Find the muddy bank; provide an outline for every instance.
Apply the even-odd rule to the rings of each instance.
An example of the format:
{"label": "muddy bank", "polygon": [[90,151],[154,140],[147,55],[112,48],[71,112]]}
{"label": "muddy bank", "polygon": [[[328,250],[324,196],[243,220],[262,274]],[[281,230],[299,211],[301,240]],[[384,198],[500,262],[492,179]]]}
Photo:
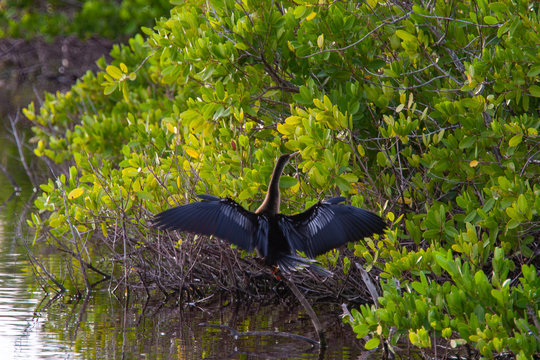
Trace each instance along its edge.
{"label": "muddy bank", "polygon": [[93,38],[83,41],[74,36],[58,37],[52,42],[47,42],[41,38],[30,41],[20,39],[0,39],[0,116],[3,122],[8,115],[14,115],[18,109],[25,107],[29,102],[35,100],[39,101],[43,96],[43,92],[67,91],[75,82],[82,75],[88,70],[97,71],[99,67],[94,63],[102,56],[107,56],[114,43],[109,39]]}

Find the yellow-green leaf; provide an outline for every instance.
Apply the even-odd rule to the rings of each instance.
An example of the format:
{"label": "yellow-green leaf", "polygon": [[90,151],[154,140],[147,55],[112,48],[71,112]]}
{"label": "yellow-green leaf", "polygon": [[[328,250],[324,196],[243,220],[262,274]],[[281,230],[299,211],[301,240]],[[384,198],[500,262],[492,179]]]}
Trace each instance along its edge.
{"label": "yellow-green leaf", "polygon": [[122,91],[123,97],[126,102],[130,102],[129,97],[129,92],[127,84],[127,82],[123,82],[122,85]]}
{"label": "yellow-green leaf", "polygon": [[316,17],[317,13],[315,12],[311,12],[306,18],[307,21],[310,21]]}
{"label": "yellow-green leaf", "polygon": [[420,346],[420,343],[418,335],[414,332],[413,331],[409,331],[409,341],[410,341],[412,345],[416,346]]}
{"label": "yellow-green leaf", "polygon": [[242,50],[248,50],[249,48],[245,43],[241,42],[237,42],[235,45],[236,48]]}
{"label": "yellow-green leaf", "polygon": [[324,34],[321,34],[317,39],[317,44],[320,49],[322,49],[324,45]]}
{"label": "yellow-green leaf", "polygon": [[365,155],[365,151],[362,145],[360,144],[358,144],[357,147],[358,152],[361,157],[364,157]]}
{"label": "yellow-green leaf", "polygon": [[288,47],[291,52],[295,52],[295,49],[293,45],[290,41],[287,41],[287,43]]}
{"label": "yellow-green leaf", "polygon": [[368,350],[374,349],[378,347],[380,343],[380,338],[375,338],[375,337],[366,342],[366,343],[364,347]]}
{"label": "yellow-green leaf", "polygon": [[375,8],[377,6],[378,2],[378,0],[367,0],[367,3],[371,9]]}
{"label": "yellow-green leaf", "polygon": [[110,76],[117,80],[121,78],[123,74],[121,70],[117,67],[113,65],[109,65],[108,67],[107,65],[106,71]]}
{"label": "yellow-green leaf", "polygon": [[489,25],[493,25],[498,23],[498,21],[495,17],[491,16],[485,16],[484,18],[484,22]]}
{"label": "yellow-green leaf", "polygon": [[107,228],[105,222],[101,222],[101,227],[102,233],[105,238],[107,238],[108,232],[107,233]]}
{"label": "yellow-green leaf", "polygon": [[522,140],[522,134],[520,134],[513,136],[509,141],[509,145],[510,147],[514,147],[520,144]]}
{"label": "yellow-green leaf", "polygon": [[396,30],[396,35],[400,38],[405,41],[416,41],[416,37],[408,32],[403,30]]}
{"label": "yellow-green leaf", "polygon": [[187,147],[186,152],[189,156],[193,158],[197,158],[199,157],[199,153],[193,149],[189,148],[188,149]]}
{"label": "yellow-green leaf", "polygon": [[302,5],[298,6],[296,6],[293,13],[295,17],[297,19],[303,16],[303,15],[306,11],[306,7]]}
{"label": "yellow-green leaf", "polygon": [[68,195],[68,199],[75,199],[79,197],[84,193],[84,189],[82,188],[75,188],[77,189],[73,189]]}

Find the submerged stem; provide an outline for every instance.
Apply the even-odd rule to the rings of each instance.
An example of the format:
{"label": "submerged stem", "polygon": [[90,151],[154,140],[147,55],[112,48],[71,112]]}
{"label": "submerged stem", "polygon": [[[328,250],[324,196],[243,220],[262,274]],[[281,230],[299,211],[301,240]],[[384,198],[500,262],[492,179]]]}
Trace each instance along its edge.
{"label": "submerged stem", "polygon": [[325,338],[324,331],[320,322],[312,307],[304,296],[292,281],[282,274],[281,273],[281,278],[287,285],[295,295],[297,299],[304,308],[306,312],[310,318],[319,338],[319,344],[321,349],[325,349],[327,345]]}

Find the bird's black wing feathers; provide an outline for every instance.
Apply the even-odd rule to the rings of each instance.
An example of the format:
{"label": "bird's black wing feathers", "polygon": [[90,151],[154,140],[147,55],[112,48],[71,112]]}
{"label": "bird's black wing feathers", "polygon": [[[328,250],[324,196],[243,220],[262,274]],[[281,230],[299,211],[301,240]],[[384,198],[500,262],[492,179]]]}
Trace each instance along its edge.
{"label": "bird's black wing feathers", "polygon": [[351,241],[357,241],[376,233],[381,234],[388,225],[377,215],[369,211],[348,205],[338,204],[346,199],[337,197],[316,204],[304,212],[296,215],[288,216],[282,215],[279,221],[280,226],[292,249],[305,252],[308,257],[313,258],[330,250]]}
{"label": "bird's black wing feathers", "polygon": [[256,237],[257,220],[257,215],[246,210],[232,199],[222,199],[209,195],[198,195],[203,201],[191,203],[173,208],[160,213],[155,216],[153,220],[155,226],[160,229],[167,229],[183,231],[203,235],[212,235],[236,245],[245,250],[251,251],[258,240]]}

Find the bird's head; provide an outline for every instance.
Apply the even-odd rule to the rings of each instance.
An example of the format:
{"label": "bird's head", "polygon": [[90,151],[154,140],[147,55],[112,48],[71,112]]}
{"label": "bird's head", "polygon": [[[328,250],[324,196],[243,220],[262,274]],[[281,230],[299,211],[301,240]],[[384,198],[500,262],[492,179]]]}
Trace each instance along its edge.
{"label": "bird's head", "polygon": [[278,158],[278,163],[286,163],[291,159],[295,157],[299,154],[300,154],[300,151],[296,151],[294,152],[289,154],[285,154],[281,155],[279,159]]}

